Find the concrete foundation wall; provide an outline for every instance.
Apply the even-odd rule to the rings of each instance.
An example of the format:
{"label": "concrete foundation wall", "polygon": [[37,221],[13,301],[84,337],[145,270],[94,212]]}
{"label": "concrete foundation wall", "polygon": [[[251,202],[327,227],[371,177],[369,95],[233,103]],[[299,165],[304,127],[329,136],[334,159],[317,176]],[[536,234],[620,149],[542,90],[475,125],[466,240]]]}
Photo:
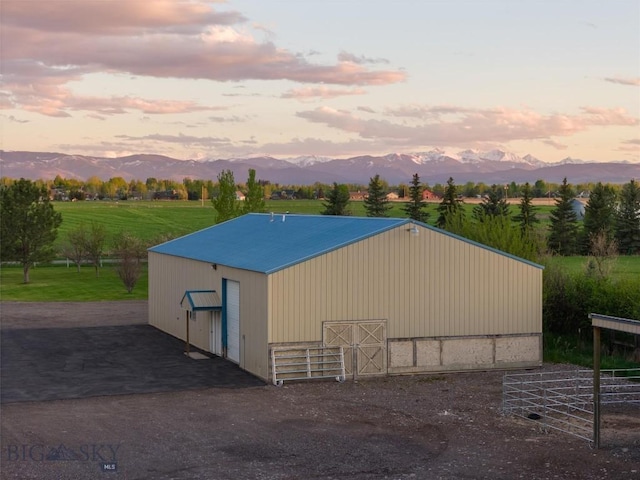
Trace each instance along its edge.
{"label": "concrete foundation wall", "polygon": [[388,374],[417,373],[423,373],[445,371],[479,370],[541,366],[542,360],[542,337],[539,333],[528,335],[499,335],[489,336],[388,339]]}

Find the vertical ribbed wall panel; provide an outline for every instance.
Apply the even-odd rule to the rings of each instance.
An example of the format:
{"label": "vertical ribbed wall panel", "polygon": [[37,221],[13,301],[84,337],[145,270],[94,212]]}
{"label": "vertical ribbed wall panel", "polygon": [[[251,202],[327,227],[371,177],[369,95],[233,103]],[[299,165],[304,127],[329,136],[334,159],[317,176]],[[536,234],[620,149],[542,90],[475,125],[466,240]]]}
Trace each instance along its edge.
{"label": "vertical ribbed wall panel", "polygon": [[322,322],[376,319],[388,319],[388,338],[402,338],[465,335],[486,335],[541,332],[542,269],[433,230],[421,228],[418,237],[411,236],[404,226],[392,230],[326,254],[270,275],[269,287],[271,332],[269,342],[316,342],[321,340]]}

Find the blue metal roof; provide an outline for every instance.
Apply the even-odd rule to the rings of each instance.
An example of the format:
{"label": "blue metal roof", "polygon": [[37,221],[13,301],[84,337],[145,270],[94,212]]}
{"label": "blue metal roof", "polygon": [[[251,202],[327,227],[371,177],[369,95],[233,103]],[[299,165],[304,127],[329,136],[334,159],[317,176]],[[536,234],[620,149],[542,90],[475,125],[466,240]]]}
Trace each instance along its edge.
{"label": "blue metal roof", "polygon": [[409,223],[410,219],[327,216],[321,215],[269,214],[248,214],[151,248],[148,251],[269,274],[394,228]]}

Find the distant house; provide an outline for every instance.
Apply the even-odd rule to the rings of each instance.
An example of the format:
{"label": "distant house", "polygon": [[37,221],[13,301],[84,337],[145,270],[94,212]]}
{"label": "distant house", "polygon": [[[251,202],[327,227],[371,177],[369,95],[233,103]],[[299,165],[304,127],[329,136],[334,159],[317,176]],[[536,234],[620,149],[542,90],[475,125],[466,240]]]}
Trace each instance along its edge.
{"label": "distant house", "polygon": [[154,192],[153,197],[154,200],[179,200],[179,196],[178,192],[174,189],[173,190],[169,190],[159,191]]}
{"label": "distant house", "polygon": [[286,189],[284,190],[276,191],[271,194],[270,199],[273,200],[291,200],[296,199],[296,194],[294,190]]}
{"label": "distant house", "polygon": [[246,197],[245,196],[242,192],[238,190],[235,194],[236,198],[236,200],[243,201],[244,201]]}
{"label": "distant house", "polygon": [[349,193],[350,197],[350,200],[357,201],[362,201],[368,197],[368,196],[367,192],[364,192],[358,191],[356,192],[351,192]]}
{"label": "distant house", "polygon": [[427,201],[432,200],[440,200],[441,198],[439,195],[427,189],[424,189],[422,193],[422,199]]}
{"label": "distant house", "polygon": [[67,190],[61,187],[55,187],[50,190],[49,197],[50,200],[61,201],[69,201],[69,197],[68,192]]}
{"label": "distant house", "polygon": [[390,192],[386,195],[386,199],[392,201],[397,200],[400,198],[397,192]]}

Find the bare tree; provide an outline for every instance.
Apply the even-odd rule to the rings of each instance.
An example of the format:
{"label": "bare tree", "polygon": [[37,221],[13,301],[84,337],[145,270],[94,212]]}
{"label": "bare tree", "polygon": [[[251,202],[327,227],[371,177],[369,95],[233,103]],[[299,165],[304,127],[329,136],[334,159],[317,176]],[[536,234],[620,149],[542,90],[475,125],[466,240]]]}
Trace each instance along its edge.
{"label": "bare tree", "polygon": [[106,228],[102,224],[92,223],[86,234],[85,252],[87,258],[95,268],[96,276],[99,276],[99,269],[102,256],[104,252],[105,245],[107,234]]}
{"label": "bare tree", "polygon": [[140,239],[127,232],[120,232],[114,239],[112,253],[117,263],[116,267],[116,271],[119,277],[122,281],[128,293],[131,293],[142,273],[142,264],[146,254],[146,246]]}
{"label": "bare tree", "polygon": [[66,238],[61,248],[61,253],[67,258],[73,261],[76,265],[78,273],[80,270],[81,264],[87,254],[87,230],[85,224],[83,222],[75,228],[67,232]]}
{"label": "bare tree", "polygon": [[594,234],[590,235],[590,254],[587,266],[587,273],[591,275],[595,275],[599,278],[603,279],[609,276],[618,256],[618,245],[616,240],[611,238],[604,229]]}

